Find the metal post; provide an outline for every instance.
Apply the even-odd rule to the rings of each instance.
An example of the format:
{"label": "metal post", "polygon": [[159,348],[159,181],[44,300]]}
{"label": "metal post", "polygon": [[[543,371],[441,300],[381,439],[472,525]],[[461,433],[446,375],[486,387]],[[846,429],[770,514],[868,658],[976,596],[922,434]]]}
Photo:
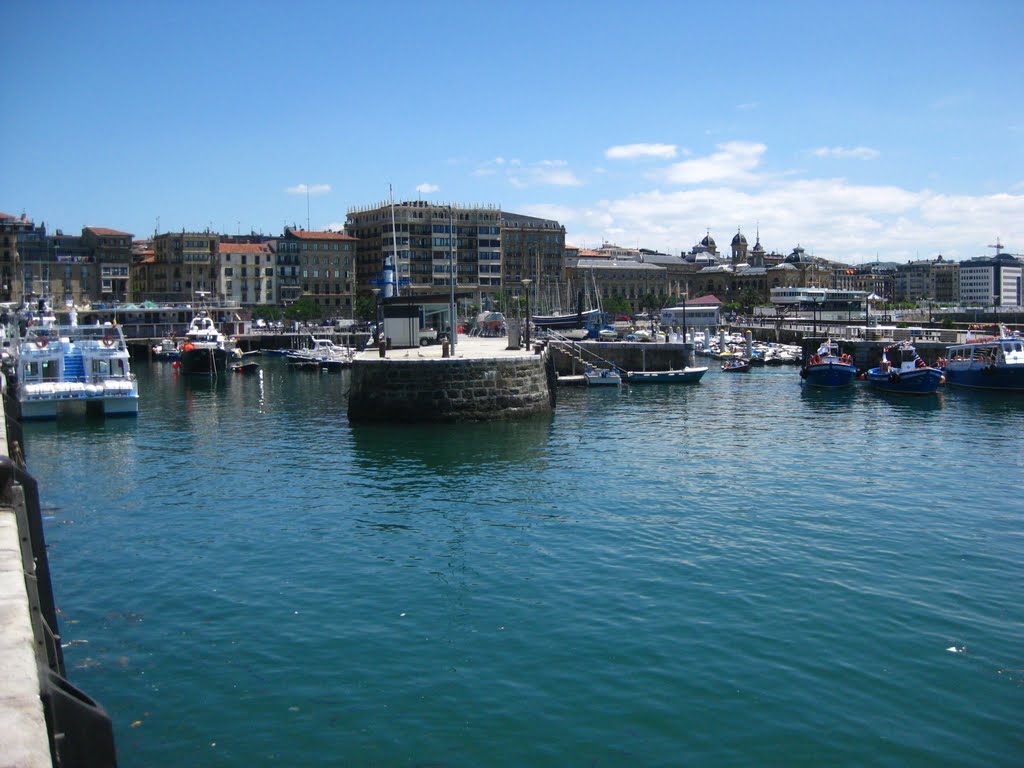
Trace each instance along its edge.
{"label": "metal post", "polygon": [[530,310],[529,287],[533,280],[527,278],[520,280],[524,290],[526,301],[526,311],[524,336],[525,346],[529,351],[530,343],[530,336],[529,332],[530,326]]}
{"label": "metal post", "polygon": [[449,205],[450,245],[450,302],[449,306],[450,320],[450,329],[451,353],[454,356],[457,340],[457,322],[455,300],[455,282],[456,278],[455,269],[454,241],[455,233],[452,207]]}

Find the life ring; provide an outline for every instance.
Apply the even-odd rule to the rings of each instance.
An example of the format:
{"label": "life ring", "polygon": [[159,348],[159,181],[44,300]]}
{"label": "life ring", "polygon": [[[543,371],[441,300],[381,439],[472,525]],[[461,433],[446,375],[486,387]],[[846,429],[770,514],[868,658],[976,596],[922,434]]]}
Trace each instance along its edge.
{"label": "life ring", "polygon": [[40,349],[45,349],[48,344],[48,338],[42,337],[37,339],[37,343]]}
{"label": "life ring", "polygon": [[107,348],[111,347],[115,344],[113,337],[109,336],[103,336],[103,343]]}

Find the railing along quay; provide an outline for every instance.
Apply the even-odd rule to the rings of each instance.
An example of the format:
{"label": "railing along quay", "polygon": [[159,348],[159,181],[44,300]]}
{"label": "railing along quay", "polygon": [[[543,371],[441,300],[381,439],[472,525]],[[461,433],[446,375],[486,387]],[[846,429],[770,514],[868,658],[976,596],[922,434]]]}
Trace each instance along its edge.
{"label": "railing along quay", "polygon": [[103,708],[67,681],[44,536],[37,482],[26,470],[16,382],[10,370],[0,373],[3,394],[0,403],[4,428],[0,434],[0,669],[0,765],[36,768],[48,766],[100,768],[117,765],[112,722]]}

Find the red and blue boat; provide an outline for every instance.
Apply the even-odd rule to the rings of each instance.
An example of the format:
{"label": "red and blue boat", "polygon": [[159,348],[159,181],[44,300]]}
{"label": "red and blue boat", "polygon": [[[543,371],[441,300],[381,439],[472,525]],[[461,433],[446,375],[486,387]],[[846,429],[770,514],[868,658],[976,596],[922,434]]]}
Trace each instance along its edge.
{"label": "red and blue boat", "polygon": [[819,347],[816,353],[812,355],[808,363],[800,368],[800,375],[803,383],[809,386],[821,388],[841,388],[849,386],[853,383],[857,375],[857,369],[853,362],[852,356],[846,353],[841,354],[838,343],[826,339]]}
{"label": "red and blue boat", "polygon": [[943,381],[943,372],[938,368],[929,366],[919,355],[913,345],[906,341],[902,341],[887,347],[883,352],[881,364],[867,372],[866,379],[873,388],[879,391],[904,394],[931,394],[936,392],[938,387]]}

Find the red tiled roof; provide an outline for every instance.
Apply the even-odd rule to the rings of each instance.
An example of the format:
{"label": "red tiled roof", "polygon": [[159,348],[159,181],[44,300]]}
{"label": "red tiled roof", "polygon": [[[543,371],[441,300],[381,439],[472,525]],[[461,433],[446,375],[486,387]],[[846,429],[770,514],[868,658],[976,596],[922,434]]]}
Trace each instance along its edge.
{"label": "red tiled roof", "polygon": [[271,253],[269,246],[265,244],[241,243],[228,243],[220,242],[220,252],[225,253]]}
{"label": "red tiled roof", "polygon": [[300,239],[313,240],[347,240],[354,241],[358,239],[342,233],[332,232],[322,232],[299,230],[289,230],[289,234]]}
{"label": "red tiled roof", "polygon": [[0,219],[15,219],[16,217],[9,214],[4,213],[0,212]]}
{"label": "red tiled roof", "polygon": [[723,302],[713,295],[709,294],[698,298],[687,301],[687,305],[704,304],[716,304],[721,305]]}
{"label": "red tiled roof", "polygon": [[98,227],[86,227],[85,229],[99,236],[120,236],[133,237],[133,234],[113,229]]}

